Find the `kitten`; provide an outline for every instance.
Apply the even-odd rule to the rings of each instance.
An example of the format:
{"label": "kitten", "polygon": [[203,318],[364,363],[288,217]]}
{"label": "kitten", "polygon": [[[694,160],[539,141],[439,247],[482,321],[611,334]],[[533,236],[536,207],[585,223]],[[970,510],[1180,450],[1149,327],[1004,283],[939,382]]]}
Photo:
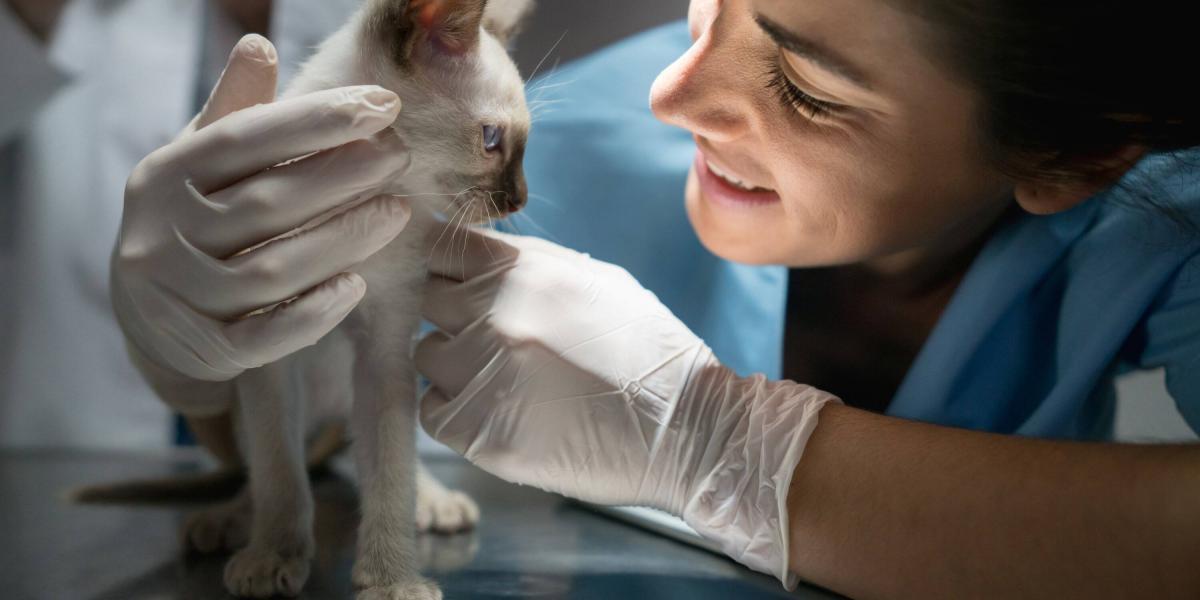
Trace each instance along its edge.
{"label": "kitten", "polygon": [[527,202],[522,160],[530,122],[522,79],[505,49],[532,0],[368,0],[351,21],[322,45],[283,96],[357,84],[377,84],[397,92],[405,106],[392,129],[410,153],[411,169],[387,192],[411,197],[415,215],[407,230],[384,250],[355,269],[366,280],[369,292],[355,311],[323,341],[278,363],[244,373],[235,382],[238,400],[233,416],[250,483],[238,498],[192,519],[190,537],[221,527],[237,529],[249,519],[248,540],[226,565],[225,584],[234,595],[256,597],[299,594],[307,578],[314,547],[312,530],[313,504],[305,466],[304,441],[320,424],[348,416],[362,499],[362,514],[353,579],[360,600],[441,598],[437,585],[420,577],[414,556],[414,517],[418,478],[424,494],[467,526],[477,517],[477,509],[466,496],[445,490],[417,465],[415,453],[417,382],[409,351],[417,329],[428,254],[425,237],[436,228],[438,213],[476,221],[517,211]]}

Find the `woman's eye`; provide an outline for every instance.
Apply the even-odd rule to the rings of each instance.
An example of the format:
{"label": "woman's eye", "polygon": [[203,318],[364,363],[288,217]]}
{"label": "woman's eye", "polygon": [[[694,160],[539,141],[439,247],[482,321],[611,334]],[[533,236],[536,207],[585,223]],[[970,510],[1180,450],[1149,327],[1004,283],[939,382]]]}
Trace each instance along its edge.
{"label": "woman's eye", "polygon": [[489,153],[499,151],[503,144],[503,129],[498,126],[490,125],[483,126],[483,141],[485,151]]}
{"label": "woman's eye", "polygon": [[771,62],[770,67],[768,88],[774,91],[785,106],[801,113],[811,120],[821,120],[836,116],[843,111],[845,107],[841,105],[818,99],[806,93],[793,83],[778,62]]}

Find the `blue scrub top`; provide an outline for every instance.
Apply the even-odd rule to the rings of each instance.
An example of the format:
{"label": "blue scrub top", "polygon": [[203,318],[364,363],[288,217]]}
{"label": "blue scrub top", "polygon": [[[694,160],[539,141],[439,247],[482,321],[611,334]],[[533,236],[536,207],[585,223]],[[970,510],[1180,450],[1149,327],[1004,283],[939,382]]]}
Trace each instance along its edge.
{"label": "blue scrub top", "polygon": [[[1132,369],[1165,367],[1168,388],[1193,430],[1200,430],[1200,236],[1144,206],[1147,194],[1200,221],[1200,152],[1183,158],[1148,158],[1115,188],[1066,213],[1045,217],[1021,214],[1000,228],[976,259],[887,410],[895,416],[965,428],[1052,438],[1110,439],[1115,400],[1114,377]],[[677,23],[647,32],[535,80],[529,86],[535,121],[525,161],[532,204],[514,223],[520,233],[539,235],[625,267],[713,347],[723,362],[738,371],[780,378],[788,275],[785,267],[742,267],[712,256],[700,244],[687,219],[682,193],[695,150],[689,133],[658,123],[647,106],[653,78],[691,45],[685,23]]]}

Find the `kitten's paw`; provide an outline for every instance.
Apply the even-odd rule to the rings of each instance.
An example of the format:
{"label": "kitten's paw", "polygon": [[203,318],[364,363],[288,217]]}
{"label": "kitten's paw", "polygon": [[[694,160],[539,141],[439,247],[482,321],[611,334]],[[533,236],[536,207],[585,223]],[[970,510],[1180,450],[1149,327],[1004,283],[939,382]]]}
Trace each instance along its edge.
{"label": "kitten's paw", "polygon": [[183,532],[185,543],[189,549],[205,555],[219,552],[231,552],[243,547],[248,543],[251,520],[251,508],[248,502],[236,500],[199,511],[188,516],[185,522]]}
{"label": "kitten's paw", "polygon": [[368,588],[357,593],[356,600],[442,600],[443,596],[441,591],[437,584],[424,578],[404,583]]}
{"label": "kitten's paw", "polygon": [[468,496],[462,492],[450,490],[440,486],[419,486],[416,501],[416,527],[419,532],[456,533],[472,529],[479,522],[480,512],[477,504]]}
{"label": "kitten's paw", "polygon": [[304,550],[282,554],[276,550],[256,548],[252,546],[243,549],[234,554],[226,565],[224,576],[226,588],[235,596],[249,598],[268,598],[278,595],[293,597],[298,595],[309,577],[311,550]]}

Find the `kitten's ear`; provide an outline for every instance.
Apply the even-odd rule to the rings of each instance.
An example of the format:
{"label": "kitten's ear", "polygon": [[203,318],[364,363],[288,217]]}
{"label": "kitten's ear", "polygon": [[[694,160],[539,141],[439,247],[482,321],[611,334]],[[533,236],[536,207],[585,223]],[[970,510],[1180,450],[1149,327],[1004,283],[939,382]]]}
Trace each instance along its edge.
{"label": "kitten's ear", "polygon": [[535,4],[535,0],[490,0],[484,14],[483,27],[506,46],[519,34],[524,22],[533,10]]}
{"label": "kitten's ear", "polygon": [[436,49],[451,55],[464,55],[473,50],[478,44],[485,11],[488,0],[409,0],[408,12],[411,20],[420,32],[424,33]]}

